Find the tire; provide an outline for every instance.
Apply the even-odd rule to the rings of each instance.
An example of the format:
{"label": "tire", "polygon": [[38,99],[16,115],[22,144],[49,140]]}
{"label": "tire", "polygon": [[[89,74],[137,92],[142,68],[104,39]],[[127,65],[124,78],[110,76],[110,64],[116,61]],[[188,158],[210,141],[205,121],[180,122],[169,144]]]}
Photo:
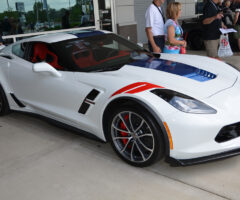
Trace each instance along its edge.
{"label": "tire", "polygon": [[2,116],[8,114],[10,111],[9,105],[5,94],[0,84],[0,116]]}
{"label": "tire", "polygon": [[161,133],[160,129],[154,118],[147,112],[143,109],[139,107],[127,106],[122,106],[113,112],[110,118],[108,125],[108,133],[109,139],[113,148],[120,158],[129,164],[138,167],[144,167],[148,166],[152,164],[158,160],[163,157],[164,147],[163,139]]}

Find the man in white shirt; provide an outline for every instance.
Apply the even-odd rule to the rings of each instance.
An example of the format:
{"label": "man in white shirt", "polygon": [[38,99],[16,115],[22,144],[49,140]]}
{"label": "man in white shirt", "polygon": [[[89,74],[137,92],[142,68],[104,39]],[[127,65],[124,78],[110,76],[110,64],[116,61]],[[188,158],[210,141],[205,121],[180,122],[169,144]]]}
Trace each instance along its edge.
{"label": "man in white shirt", "polygon": [[161,53],[164,47],[165,40],[164,35],[164,27],[165,19],[162,11],[160,6],[164,3],[165,0],[153,0],[153,2],[148,8],[145,15],[146,23],[146,32],[148,40],[149,50],[152,52],[157,53]]}

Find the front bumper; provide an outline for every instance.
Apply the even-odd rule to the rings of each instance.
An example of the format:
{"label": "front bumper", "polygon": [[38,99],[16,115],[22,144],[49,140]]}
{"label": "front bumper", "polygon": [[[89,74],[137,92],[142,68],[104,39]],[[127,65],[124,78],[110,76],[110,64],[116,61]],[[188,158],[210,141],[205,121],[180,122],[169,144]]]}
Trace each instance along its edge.
{"label": "front bumper", "polygon": [[[157,117],[158,115],[161,121],[166,123],[169,129],[171,135],[173,146],[166,155],[169,159],[166,160],[172,160],[179,165],[188,165],[205,162],[212,160],[219,159],[239,154],[240,150],[240,133],[238,133],[238,125],[240,122],[240,81],[232,87],[215,94],[204,99],[198,99],[217,110],[217,114],[198,114],[186,113],[178,110],[156,95],[152,96],[146,94],[142,97],[148,102],[150,102]],[[224,133],[220,138],[216,138],[220,132]],[[224,127],[230,127],[225,130]],[[229,140],[228,136],[232,136]]]}
{"label": "front bumper", "polygon": [[201,157],[192,159],[175,159],[171,157],[168,157],[164,160],[172,166],[186,166],[193,165],[197,164],[204,163],[216,160],[218,160],[230,157],[235,156],[240,154],[240,148],[234,150],[228,151],[221,153],[216,154],[208,156]]}

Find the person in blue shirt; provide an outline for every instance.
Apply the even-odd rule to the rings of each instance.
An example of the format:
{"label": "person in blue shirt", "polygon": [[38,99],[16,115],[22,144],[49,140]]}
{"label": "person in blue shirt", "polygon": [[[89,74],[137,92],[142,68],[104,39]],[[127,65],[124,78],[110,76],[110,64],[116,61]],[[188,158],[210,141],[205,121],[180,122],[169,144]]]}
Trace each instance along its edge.
{"label": "person in blue shirt", "polygon": [[168,20],[166,22],[164,26],[165,38],[165,45],[163,51],[164,53],[179,54],[180,52],[181,47],[182,45],[185,49],[187,44],[188,43],[184,40],[183,39],[183,31],[181,27],[178,23],[178,20],[181,15],[181,4],[178,2],[172,2],[168,4],[167,9],[167,16]]}

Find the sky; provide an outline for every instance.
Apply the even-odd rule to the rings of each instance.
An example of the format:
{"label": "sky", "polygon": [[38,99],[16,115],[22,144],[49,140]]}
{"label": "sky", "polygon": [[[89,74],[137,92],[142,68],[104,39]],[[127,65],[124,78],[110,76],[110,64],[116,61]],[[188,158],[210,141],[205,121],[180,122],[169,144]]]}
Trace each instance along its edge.
{"label": "sky", "polygon": [[[28,11],[33,10],[33,6],[35,2],[35,1],[40,2],[44,0],[0,0],[0,13],[7,10],[7,1],[9,2],[9,6],[14,10],[12,11],[16,11],[15,1],[16,2],[23,2],[25,7],[25,11],[27,12]],[[53,8],[57,10],[58,10],[62,8],[67,8],[69,7],[69,3],[70,1],[70,6],[73,6],[76,2],[76,0],[47,0],[47,4],[51,7],[49,8]]]}

